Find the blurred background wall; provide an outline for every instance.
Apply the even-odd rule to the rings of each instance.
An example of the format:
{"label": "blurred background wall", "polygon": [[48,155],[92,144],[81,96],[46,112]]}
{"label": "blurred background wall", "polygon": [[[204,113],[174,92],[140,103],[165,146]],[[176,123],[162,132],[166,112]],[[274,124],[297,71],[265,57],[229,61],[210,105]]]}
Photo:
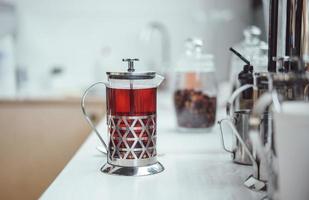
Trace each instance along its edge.
{"label": "blurred background wall", "polygon": [[[104,79],[106,71],[125,70],[125,64],[121,63],[121,58],[132,57],[141,58],[135,67],[140,70],[154,70],[160,73],[174,68],[184,51],[184,41],[189,37],[199,37],[204,40],[207,53],[215,54],[216,74],[218,81],[223,82],[229,78],[231,53],[227,49],[243,40],[243,30],[250,25],[254,24],[259,26],[265,34],[260,0],[112,0],[0,0],[0,139],[0,162],[2,166],[0,177],[0,199],[36,199],[48,186],[71,158],[90,132],[90,128],[83,119],[80,109],[80,99],[82,91],[92,82]],[[104,107],[102,98],[95,98],[89,103],[92,108],[91,113],[98,123],[104,115]],[[103,89],[99,88],[99,94],[103,94]]]}
{"label": "blurred background wall", "polygon": [[[145,69],[154,69],[154,67],[174,67],[182,52],[185,39],[192,36],[204,38],[207,52],[214,54],[217,68],[217,78],[221,81],[228,77],[228,66],[230,55],[227,48],[242,39],[242,32],[245,27],[256,22],[254,8],[256,1],[240,0],[151,0],[116,0],[112,1],[104,0],[10,0],[0,0],[5,3],[11,5],[14,17],[16,22],[13,30],[14,34],[15,62],[18,69],[20,82],[17,86],[26,95],[40,95],[53,93],[50,78],[58,74],[57,84],[62,87],[55,86],[54,90],[64,90],[61,92],[76,94],[91,82],[105,78],[104,71],[111,70],[124,69],[120,58],[129,57],[137,57],[142,60],[137,67]],[[162,28],[170,44],[170,51],[164,52],[170,54],[168,62],[162,63],[161,41],[162,37]],[[151,28],[151,23],[159,24],[159,31]]]}

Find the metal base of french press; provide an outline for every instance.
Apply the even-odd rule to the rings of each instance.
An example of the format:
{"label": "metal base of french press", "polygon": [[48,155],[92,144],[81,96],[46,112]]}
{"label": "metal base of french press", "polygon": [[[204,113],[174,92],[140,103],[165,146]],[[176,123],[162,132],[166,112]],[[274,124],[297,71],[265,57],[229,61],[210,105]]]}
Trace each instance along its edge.
{"label": "metal base of french press", "polygon": [[164,169],[163,165],[159,162],[156,163],[151,165],[138,167],[130,167],[118,166],[107,163],[101,168],[101,170],[104,174],[105,173],[113,175],[130,176],[144,176],[156,174],[162,172]]}
{"label": "metal base of french press", "polygon": [[262,180],[260,180],[256,178],[252,175],[250,175],[246,180],[244,183],[245,186],[251,190],[256,191],[266,191],[267,187],[267,182]]}

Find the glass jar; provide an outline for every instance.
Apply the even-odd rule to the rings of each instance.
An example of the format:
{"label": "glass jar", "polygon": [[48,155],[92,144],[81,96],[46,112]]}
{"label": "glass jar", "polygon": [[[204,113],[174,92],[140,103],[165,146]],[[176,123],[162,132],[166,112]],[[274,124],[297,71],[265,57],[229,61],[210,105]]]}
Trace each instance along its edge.
{"label": "glass jar", "polygon": [[216,119],[217,85],[215,75],[215,70],[213,58],[213,55],[203,53],[203,42],[199,39],[189,39],[186,43],[186,52],[179,62],[177,67],[175,70],[175,85],[173,97],[178,127],[182,129],[195,129],[193,130],[203,129],[201,130],[212,128],[215,123]]}

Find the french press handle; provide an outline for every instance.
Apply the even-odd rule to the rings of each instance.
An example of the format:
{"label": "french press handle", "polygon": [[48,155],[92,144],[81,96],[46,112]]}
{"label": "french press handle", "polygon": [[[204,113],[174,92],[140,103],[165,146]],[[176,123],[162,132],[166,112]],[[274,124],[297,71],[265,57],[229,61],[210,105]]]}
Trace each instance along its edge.
{"label": "french press handle", "polygon": [[226,106],[226,113],[228,116],[228,118],[224,119],[223,119],[219,121],[218,122],[220,128],[221,140],[222,146],[223,148],[226,152],[234,154],[234,152],[228,149],[225,145],[223,132],[222,127],[222,122],[228,120],[230,121],[235,120],[232,115],[233,115],[232,113],[234,112],[233,105],[234,102],[237,97],[244,91],[250,88],[254,88],[255,86],[251,84],[245,84],[233,92],[233,93],[229,99]]}
{"label": "french press handle", "polygon": [[223,137],[222,124],[223,121],[227,121],[226,122],[230,127],[232,130],[232,132],[236,137],[240,143],[243,147],[246,153],[251,161],[253,165],[254,173],[254,177],[258,178],[259,176],[258,171],[259,173],[258,167],[259,167],[256,160],[255,159],[253,155],[250,151],[248,146],[247,145],[241,137],[234,124],[233,123],[234,118],[230,119],[231,118],[227,118],[223,119],[218,122],[220,127],[220,131],[221,135],[222,143],[224,150],[230,153],[235,153],[230,150],[228,150],[225,146]]}
{"label": "french press handle", "polygon": [[223,132],[222,125],[223,121],[231,120],[230,118],[226,118],[224,119],[220,119],[222,120],[218,121],[218,126],[219,124],[220,130],[221,142],[223,149],[227,152],[232,154],[232,156],[234,156],[234,152],[233,150],[229,150],[225,145],[224,135]]}
{"label": "french press handle", "polygon": [[236,98],[244,91],[250,88],[255,88],[256,86],[252,84],[246,84],[242,86],[235,90],[234,92],[229,99],[227,103],[226,112],[228,116],[231,116],[232,115],[234,111],[233,108],[233,104]]}
{"label": "french press handle", "polygon": [[254,158],[248,147],[239,134],[235,126],[232,122],[234,120],[235,120],[232,114],[234,112],[233,108],[233,104],[236,98],[244,91],[250,88],[256,88],[256,86],[252,84],[246,84],[234,91],[234,92],[231,96],[228,101],[226,110],[228,117],[219,121],[218,122],[220,128],[221,140],[223,148],[226,151],[234,154],[234,152],[226,148],[224,140],[224,137],[222,127],[222,122],[225,121],[226,121],[231,128],[232,129],[232,133],[236,136],[238,140],[244,148],[245,151],[248,155],[250,159],[253,164],[254,172],[254,177],[258,177],[259,176],[258,171],[258,166],[257,162]]}
{"label": "french press handle", "polygon": [[234,112],[233,108],[233,104],[236,98],[244,91],[250,88],[256,87],[252,84],[246,84],[234,91],[234,92],[229,99],[227,104],[226,111],[228,118],[224,119],[223,119],[219,121],[218,122],[220,128],[221,140],[222,146],[225,151],[229,153],[235,153],[227,148],[226,148],[224,140],[224,136],[222,126],[222,122],[226,120],[233,120],[233,118],[232,113]]}
{"label": "french press handle", "polygon": [[90,90],[96,86],[100,84],[104,84],[106,87],[106,83],[101,81],[93,84],[89,87],[87,88],[82,97],[81,104],[81,108],[84,116],[86,120],[92,129],[96,134],[103,145],[107,153],[108,149],[107,146],[104,140],[100,134],[96,127],[91,120],[90,116],[89,115],[86,110],[85,105],[85,100]]}

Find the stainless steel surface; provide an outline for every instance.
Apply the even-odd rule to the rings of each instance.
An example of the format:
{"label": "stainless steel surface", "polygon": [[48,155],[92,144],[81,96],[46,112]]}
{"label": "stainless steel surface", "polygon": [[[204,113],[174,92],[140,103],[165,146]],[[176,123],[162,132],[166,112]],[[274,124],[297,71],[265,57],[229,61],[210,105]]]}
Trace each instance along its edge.
{"label": "stainless steel surface", "polygon": [[143,176],[156,174],[161,172],[165,169],[164,168],[161,163],[157,162],[151,165],[139,167],[128,167],[112,165],[108,163],[105,164],[101,169],[102,172],[105,173],[113,175],[130,176]]}

